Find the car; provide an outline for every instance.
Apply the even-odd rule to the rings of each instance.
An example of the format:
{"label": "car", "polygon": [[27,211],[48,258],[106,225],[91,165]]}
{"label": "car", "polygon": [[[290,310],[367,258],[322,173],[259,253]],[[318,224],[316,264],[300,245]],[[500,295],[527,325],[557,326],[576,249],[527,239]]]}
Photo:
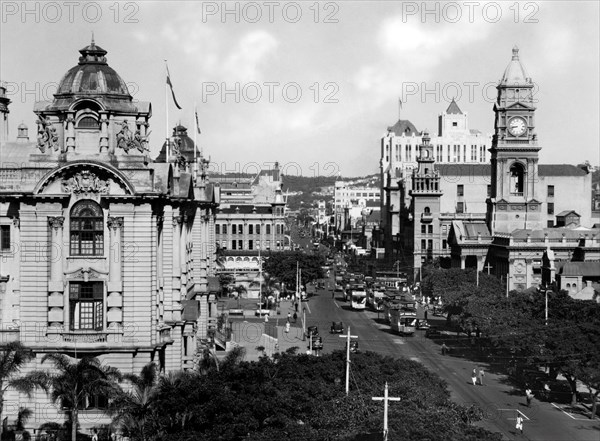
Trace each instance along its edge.
{"label": "car", "polygon": [[433,311],[433,315],[441,317],[441,316],[445,316],[444,312],[443,307],[439,306],[434,306]]}
{"label": "car", "polygon": [[343,324],[340,320],[340,322],[332,322],[331,329],[331,333],[335,333],[340,334],[344,332],[344,329]]}
{"label": "car", "polygon": [[427,320],[422,319],[418,319],[416,324],[416,328],[419,330],[427,330],[431,327],[427,321]]}
{"label": "car", "polygon": [[430,328],[426,330],[425,337],[428,338],[440,338],[442,335],[441,331],[437,328],[433,327],[430,327]]}

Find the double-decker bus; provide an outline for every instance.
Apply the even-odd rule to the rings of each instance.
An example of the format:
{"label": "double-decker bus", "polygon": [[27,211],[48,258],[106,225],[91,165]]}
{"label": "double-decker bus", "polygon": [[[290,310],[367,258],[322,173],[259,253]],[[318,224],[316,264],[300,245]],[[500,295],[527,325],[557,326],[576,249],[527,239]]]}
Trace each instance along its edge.
{"label": "double-decker bus", "polygon": [[417,318],[416,308],[414,306],[414,302],[400,302],[396,308],[390,310],[390,324],[392,329],[397,332],[404,335],[412,335],[415,333]]}

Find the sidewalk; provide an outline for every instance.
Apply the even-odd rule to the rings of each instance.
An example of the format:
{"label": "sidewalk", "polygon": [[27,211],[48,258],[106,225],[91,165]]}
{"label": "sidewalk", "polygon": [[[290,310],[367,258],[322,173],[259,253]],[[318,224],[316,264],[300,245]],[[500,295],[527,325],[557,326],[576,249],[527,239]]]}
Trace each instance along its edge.
{"label": "sidewalk", "polygon": [[[288,311],[291,315],[295,312],[293,302],[285,300],[281,301],[278,315],[276,310],[272,310],[267,322],[263,317],[257,317],[254,313],[257,303],[256,299],[240,299],[240,306],[244,311],[243,316],[228,316],[232,326],[232,342],[246,349],[245,361],[256,361],[263,355],[271,356],[278,352],[284,352],[293,347],[298,347],[297,353],[305,352],[307,343],[303,339],[302,323],[300,317],[294,324],[293,319],[288,333],[284,332]],[[237,299],[224,299],[230,304],[237,308],[238,303]],[[255,348],[263,346],[264,351],[259,351]],[[230,308],[225,307],[225,312]]]}

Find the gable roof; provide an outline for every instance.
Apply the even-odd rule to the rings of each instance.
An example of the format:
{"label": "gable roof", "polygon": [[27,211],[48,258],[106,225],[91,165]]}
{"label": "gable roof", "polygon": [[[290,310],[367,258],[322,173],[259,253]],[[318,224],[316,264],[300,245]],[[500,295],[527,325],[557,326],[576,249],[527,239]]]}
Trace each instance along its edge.
{"label": "gable roof", "polygon": [[556,217],[563,217],[568,215],[572,213],[579,217],[581,217],[578,213],[573,210],[564,210],[557,214]]}

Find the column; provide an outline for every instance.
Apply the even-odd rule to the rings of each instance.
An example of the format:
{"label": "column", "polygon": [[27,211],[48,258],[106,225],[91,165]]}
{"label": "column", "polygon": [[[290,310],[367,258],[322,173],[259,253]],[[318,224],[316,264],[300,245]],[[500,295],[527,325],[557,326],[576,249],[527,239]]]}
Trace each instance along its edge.
{"label": "column", "polygon": [[182,216],[173,216],[172,222],[173,228],[173,263],[172,286],[172,304],[167,307],[172,310],[172,321],[179,321],[181,318],[181,240],[181,227],[183,220]]}
{"label": "column", "polygon": [[461,255],[460,257],[461,261],[461,269],[464,270],[465,268],[465,266],[466,256]]}
{"label": "column", "polygon": [[164,322],[164,290],[163,247],[163,242],[164,238],[163,231],[163,216],[156,216],[157,240],[158,244],[157,249],[157,260],[156,264],[157,284],[158,293],[157,298],[157,304],[158,312],[157,314],[159,323]]}
{"label": "column", "polygon": [[115,329],[122,328],[123,316],[123,294],[122,271],[122,253],[121,238],[123,223],[123,217],[115,217],[109,216],[107,220],[107,224],[109,231],[109,279],[107,289],[108,293],[107,302],[107,320],[108,328]]}
{"label": "column", "polygon": [[100,134],[99,149],[100,153],[107,154],[109,151],[109,145],[108,124],[109,120],[108,119],[108,112],[104,111],[100,112]]}
{"label": "column", "polygon": [[188,260],[187,249],[187,229],[188,217],[187,213],[182,216],[181,233],[179,241],[180,243],[180,273],[182,290],[186,293],[187,277],[187,264]]}
{"label": "column", "polygon": [[66,252],[63,246],[63,231],[64,217],[58,216],[56,217],[48,217],[49,225],[51,229],[50,248],[50,278],[48,286],[49,295],[48,300],[48,322],[50,327],[61,327],[64,322],[64,313],[65,303],[69,300],[63,296],[64,288],[63,257]]}
{"label": "column", "polygon": [[69,112],[65,120],[66,128],[65,126],[66,136],[66,140],[64,148],[64,152],[73,152],[75,149],[75,130],[74,125],[75,121],[73,112]]}

